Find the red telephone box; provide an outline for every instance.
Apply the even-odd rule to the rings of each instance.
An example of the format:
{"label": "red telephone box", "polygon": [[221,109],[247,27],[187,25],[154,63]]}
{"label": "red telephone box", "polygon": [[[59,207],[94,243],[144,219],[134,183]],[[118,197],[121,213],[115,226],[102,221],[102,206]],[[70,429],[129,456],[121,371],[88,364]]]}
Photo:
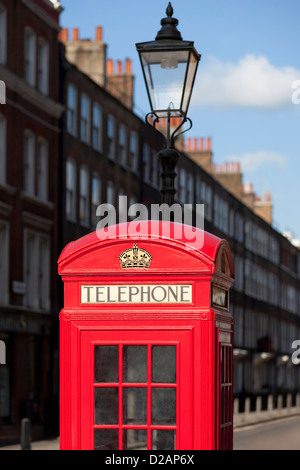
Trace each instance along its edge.
{"label": "red telephone box", "polygon": [[[110,227],[106,238],[92,233],[66,246],[59,259],[59,272],[64,282],[64,307],[60,314],[60,433],[61,449],[130,450],[165,450],[232,449],[233,415],[232,376],[233,320],[229,310],[229,290],[233,282],[234,268],[231,252],[227,242],[207,233],[185,225],[169,224],[176,235],[166,235],[167,222],[140,222],[139,235],[135,238],[125,233],[127,225]],[[203,242],[199,249],[190,242],[196,230]]]}

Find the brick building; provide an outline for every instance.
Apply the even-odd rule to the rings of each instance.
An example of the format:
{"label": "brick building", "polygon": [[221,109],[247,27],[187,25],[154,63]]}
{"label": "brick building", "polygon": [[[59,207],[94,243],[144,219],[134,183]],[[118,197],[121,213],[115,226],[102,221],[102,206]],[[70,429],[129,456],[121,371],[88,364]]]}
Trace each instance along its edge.
{"label": "brick building", "polygon": [[[122,211],[125,218],[128,206],[140,202],[160,201],[159,190],[159,171],[154,157],[164,144],[164,138],[161,133],[146,124],[132,112],[133,96],[131,65],[128,58],[125,63],[125,73],[119,68],[112,74],[112,59],[107,60],[108,66],[103,65],[103,71],[108,70],[105,80],[106,86],[101,86],[93,80],[93,73],[84,74],[78,67],[67,60],[69,46],[74,53],[74,43],[68,43],[68,31],[64,28],[59,36],[63,41],[61,47],[61,99],[66,111],[61,124],[62,136],[60,166],[61,183],[60,208],[61,229],[59,231],[62,236],[60,241],[61,249],[70,241],[80,237],[95,229],[99,220],[96,216],[96,208],[103,203],[113,204],[116,209],[116,216]],[[80,56],[81,62],[85,63],[83,50],[89,55],[91,50],[98,56],[102,56],[97,49],[104,50],[105,46],[100,39],[98,26],[94,42],[83,40],[83,49]],[[127,196],[127,207],[118,207],[119,196]],[[77,28],[73,34],[77,48],[81,48]],[[110,74],[115,76],[115,80],[109,80]],[[128,80],[123,81],[123,75],[127,75]],[[124,83],[130,83],[128,88]],[[127,91],[123,93],[124,85]]]}
{"label": "brick building", "polygon": [[[188,199],[193,192],[194,202],[203,202],[205,206],[205,229],[228,241],[231,247],[235,263],[236,279],[231,292],[231,302],[235,325],[234,336],[234,393],[240,397],[260,395],[264,398],[271,393],[276,401],[277,393],[296,393],[300,385],[300,367],[292,363],[292,342],[300,337],[300,252],[298,247],[272,227],[272,203],[270,194],[264,194],[261,198],[256,195],[252,184],[244,183],[239,163],[228,163],[218,167],[214,164],[210,139],[188,139],[179,145],[184,151],[185,157],[181,158],[178,165],[179,180],[178,185],[178,197],[182,202]],[[187,160],[195,162],[193,170]]]}
{"label": "brick building", "polygon": [[56,432],[57,418],[53,413],[57,384],[52,337],[52,333],[58,310],[57,281],[57,270],[52,260],[58,257],[57,211],[58,199],[57,183],[58,163],[59,119],[63,108],[58,102],[59,82],[58,37],[60,9],[48,0],[0,0],[0,79],[6,83],[6,104],[0,107],[0,282],[0,338],[6,344],[6,365],[0,365],[0,442],[14,441],[20,437],[20,420],[24,417],[31,418],[33,438],[41,437],[46,433]]}
{"label": "brick building", "polygon": [[[21,417],[30,417],[33,427],[33,438],[57,432],[58,364],[58,313],[62,306],[62,284],[57,275],[57,257],[66,244],[94,230],[99,219],[95,209],[102,203],[110,203],[118,208],[118,196],[126,194],[128,204],[143,203],[147,206],[160,202],[160,180],[156,154],[164,145],[164,121],[157,130],[142,121],[133,111],[134,78],[128,57],[123,63],[107,58],[101,28],[97,26],[94,40],[80,39],[79,29],[75,28],[70,39],[68,30],[59,28],[59,2],[47,0],[0,0],[0,79],[6,83],[6,104],[0,107],[0,338],[6,343],[8,364],[0,366],[0,442],[18,441]],[[269,193],[258,199],[250,183],[245,183],[238,163],[215,166],[210,138],[178,140],[181,157],[178,162],[176,183],[177,191],[176,200],[182,204],[205,203],[205,229],[229,241],[235,261],[236,281],[231,293],[232,312],[235,322],[234,355],[235,372],[234,389],[236,395],[251,396],[283,392],[296,392],[300,385],[299,369],[291,361],[291,342],[300,337],[300,251],[272,227],[272,202]],[[122,207],[119,212],[126,218],[127,208]]]}

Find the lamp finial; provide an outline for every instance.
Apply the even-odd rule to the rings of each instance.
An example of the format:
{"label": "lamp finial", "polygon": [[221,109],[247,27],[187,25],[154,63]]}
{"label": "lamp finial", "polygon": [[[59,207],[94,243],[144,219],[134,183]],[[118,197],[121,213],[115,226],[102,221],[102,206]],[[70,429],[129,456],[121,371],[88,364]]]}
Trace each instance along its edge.
{"label": "lamp finial", "polygon": [[173,13],[173,9],[171,3],[172,2],[169,2],[166,11],[167,17],[162,19],[161,22],[162,27],[160,31],[157,33],[156,40],[170,39],[173,40],[182,40],[181,34],[177,29],[178,21],[177,19],[172,17]]}

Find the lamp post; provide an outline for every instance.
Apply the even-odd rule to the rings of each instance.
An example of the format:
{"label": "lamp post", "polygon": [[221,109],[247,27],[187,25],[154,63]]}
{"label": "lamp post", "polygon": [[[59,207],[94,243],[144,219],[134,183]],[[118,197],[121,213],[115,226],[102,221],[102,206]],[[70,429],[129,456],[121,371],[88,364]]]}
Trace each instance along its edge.
{"label": "lamp post", "polygon": [[[167,17],[161,20],[161,28],[154,41],[138,43],[136,47],[139,54],[151,110],[146,117],[147,123],[149,116],[154,116],[153,125],[156,125],[160,118],[167,118],[167,129],[166,148],[160,151],[158,155],[162,170],[161,176],[162,182],[161,192],[162,202],[171,206],[174,202],[174,197],[176,193],[174,182],[176,175],[175,169],[180,154],[174,147],[175,138],[183,132],[178,132],[185,122],[189,121],[191,129],[192,121],[187,117],[187,113],[199,61],[201,57],[194,47],[194,42],[183,40],[177,28],[178,20],[173,17],[173,9],[169,1],[166,11]],[[182,118],[179,125],[171,134],[171,118]]]}

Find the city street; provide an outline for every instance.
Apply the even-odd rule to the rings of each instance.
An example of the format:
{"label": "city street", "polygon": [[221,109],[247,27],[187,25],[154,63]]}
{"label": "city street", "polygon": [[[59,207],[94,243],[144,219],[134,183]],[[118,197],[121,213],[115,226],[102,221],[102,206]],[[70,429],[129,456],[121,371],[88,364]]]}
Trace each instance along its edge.
{"label": "city street", "polygon": [[300,417],[293,417],[261,424],[260,424],[239,429],[234,431],[234,450],[300,450]]}
{"label": "city street", "polygon": [[[235,430],[234,433],[234,450],[300,450],[300,416],[276,420],[266,423],[249,426]],[[31,448],[33,450],[59,450],[59,438],[53,440],[33,442]],[[0,450],[20,450],[20,445],[14,445],[12,446],[2,447]]]}

